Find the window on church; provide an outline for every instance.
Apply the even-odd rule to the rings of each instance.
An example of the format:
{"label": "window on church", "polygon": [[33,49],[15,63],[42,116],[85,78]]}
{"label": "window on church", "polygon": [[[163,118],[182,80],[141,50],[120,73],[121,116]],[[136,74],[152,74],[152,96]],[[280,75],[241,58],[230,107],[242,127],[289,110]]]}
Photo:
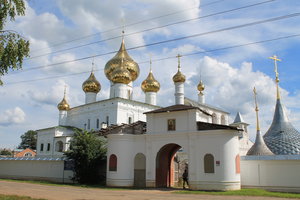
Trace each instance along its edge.
{"label": "window on church", "polygon": [[48,143],[47,146],[47,151],[50,151],[50,143]]}
{"label": "window on church", "polygon": [[176,129],[176,120],[174,119],[168,119],[167,124],[168,122],[167,127],[168,125],[168,131],[175,131]]}
{"label": "window on church", "polygon": [[132,91],[128,90],[128,99],[132,100],[131,99],[131,92]]}
{"label": "window on church", "polygon": [[55,145],[55,151],[58,152],[62,152],[63,150],[63,142],[61,141],[57,141]]}
{"label": "window on church", "polygon": [[106,116],[106,124],[109,125],[109,116]]}
{"label": "window on church", "polygon": [[117,171],[117,156],[114,154],[112,154],[109,159],[109,171]]}
{"label": "window on church", "polygon": [[40,151],[43,151],[44,147],[44,146],[43,142],[40,146]]}
{"label": "window on church", "polygon": [[217,123],[217,116],[214,112],[212,115],[212,123],[215,124]]}
{"label": "window on church", "polygon": [[90,128],[90,119],[88,119],[88,122],[87,127],[89,131]]}
{"label": "window on church", "polygon": [[240,172],[240,157],[238,154],[235,159],[236,169],[236,173],[239,174]]}
{"label": "window on church", "polygon": [[98,130],[99,128],[99,122],[100,124],[99,119],[96,120],[96,126]]}
{"label": "window on church", "polygon": [[131,124],[132,122],[132,117],[129,117],[128,120],[128,124]]}
{"label": "window on church", "polygon": [[204,157],[204,172],[207,173],[214,173],[214,156],[211,154],[206,154]]}
{"label": "window on church", "polygon": [[32,154],[29,152],[28,152],[24,154],[24,157],[32,157]]}
{"label": "window on church", "polygon": [[221,123],[222,125],[226,125],[226,120],[224,115],[222,115],[221,118]]}

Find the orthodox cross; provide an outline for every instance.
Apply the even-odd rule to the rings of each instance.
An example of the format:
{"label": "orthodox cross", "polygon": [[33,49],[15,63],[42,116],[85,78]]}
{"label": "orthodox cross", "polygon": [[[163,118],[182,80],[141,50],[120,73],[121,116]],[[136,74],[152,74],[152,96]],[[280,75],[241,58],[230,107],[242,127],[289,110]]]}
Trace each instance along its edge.
{"label": "orthodox cross", "polygon": [[257,101],[257,94],[256,89],[254,86],[253,93],[254,93],[255,105],[256,116],[257,124],[257,131],[261,130],[260,129],[259,121],[258,116],[258,110],[259,112]]}
{"label": "orthodox cross", "polygon": [[277,64],[277,61],[281,61],[280,58],[279,60],[275,54],[273,57],[270,57],[268,58],[274,60],[274,63],[275,69],[274,69],[276,77],[275,79],[277,90],[277,99],[280,99],[279,87],[278,82],[279,84],[279,76]]}
{"label": "orthodox cross", "polygon": [[180,57],[181,57],[183,56],[179,54],[176,56],[178,59],[178,69],[180,69]]}

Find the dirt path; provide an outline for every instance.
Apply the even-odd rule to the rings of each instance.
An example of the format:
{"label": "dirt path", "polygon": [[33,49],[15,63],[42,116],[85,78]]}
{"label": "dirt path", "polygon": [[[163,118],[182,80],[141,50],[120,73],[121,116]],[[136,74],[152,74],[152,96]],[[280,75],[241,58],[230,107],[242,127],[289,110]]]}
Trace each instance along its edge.
{"label": "dirt path", "polygon": [[[51,200],[95,200],[99,199],[104,200],[175,200],[195,200],[193,199],[202,200],[208,200],[212,199],[217,200],[269,200],[274,199],[274,198],[268,197],[249,197],[227,196],[198,195],[186,194],[173,194],[172,191],[154,190],[120,190],[88,188],[84,188],[68,186],[55,186],[39,184],[26,183],[18,182],[6,181],[0,180],[0,194],[9,194],[29,196],[35,198],[43,198]],[[276,200],[282,200],[282,198],[275,198]]]}

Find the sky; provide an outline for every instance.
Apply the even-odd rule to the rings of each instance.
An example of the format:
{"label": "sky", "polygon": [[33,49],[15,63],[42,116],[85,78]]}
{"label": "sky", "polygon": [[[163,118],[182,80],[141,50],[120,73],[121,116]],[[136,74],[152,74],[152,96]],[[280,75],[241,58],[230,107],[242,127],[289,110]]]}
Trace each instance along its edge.
{"label": "sky", "polygon": [[186,75],[185,96],[191,99],[197,100],[197,85],[201,77],[205,86],[205,95],[206,103],[216,106],[230,113],[229,123],[233,121],[238,110],[242,115],[245,122],[250,123],[249,132],[252,141],[255,136],[255,118],[253,90],[254,85],[258,93],[259,115],[262,134],[267,131],[272,121],[276,101],[274,63],[268,57],[276,55],[283,61],[278,63],[281,96],[290,120],[296,128],[300,131],[300,70],[299,66],[300,42],[300,26],[299,19],[300,1],[296,0],[167,0],[52,0],[45,1],[34,0],[26,0],[26,15],[6,24],[5,29],[15,30],[30,41],[30,58],[24,59],[23,70],[11,71],[1,78],[5,84],[0,88],[0,148],[16,148],[21,141],[20,136],[29,130],[35,130],[58,125],[58,113],[57,104],[62,100],[64,87],[67,86],[67,100],[72,107],[84,104],[84,93],[81,88],[83,82],[88,78],[94,59],[95,67],[95,74],[102,87],[97,100],[107,99],[109,95],[109,82],[103,71],[106,62],[114,56],[114,52],[118,50],[121,42],[121,33],[124,26],[125,44],[131,57],[140,65],[140,75],[134,83],[134,100],[144,102],[144,94],[139,86],[149,73],[149,61],[151,56],[153,74],[162,86],[156,98],[159,106],[174,105],[174,86],[171,78],[177,71],[177,53],[182,54],[181,62],[182,72]]}

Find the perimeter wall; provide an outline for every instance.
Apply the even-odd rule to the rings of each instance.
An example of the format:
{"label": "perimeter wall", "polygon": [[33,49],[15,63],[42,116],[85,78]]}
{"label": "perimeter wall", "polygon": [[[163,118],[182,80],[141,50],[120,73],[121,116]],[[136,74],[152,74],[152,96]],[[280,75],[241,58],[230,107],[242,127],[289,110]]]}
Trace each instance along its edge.
{"label": "perimeter wall", "polygon": [[300,192],[300,155],[277,155],[273,156],[245,156],[241,157],[241,184],[243,188],[262,188],[279,191],[294,192]]}
{"label": "perimeter wall", "polygon": [[61,159],[53,160],[31,159],[31,160],[22,159],[24,160],[18,159],[12,159],[6,158],[8,159],[0,158],[0,178],[18,179],[31,180],[43,180],[55,182],[67,183],[74,182],[70,179],[73,177],[73,170],[64,170],[64,160]]}

